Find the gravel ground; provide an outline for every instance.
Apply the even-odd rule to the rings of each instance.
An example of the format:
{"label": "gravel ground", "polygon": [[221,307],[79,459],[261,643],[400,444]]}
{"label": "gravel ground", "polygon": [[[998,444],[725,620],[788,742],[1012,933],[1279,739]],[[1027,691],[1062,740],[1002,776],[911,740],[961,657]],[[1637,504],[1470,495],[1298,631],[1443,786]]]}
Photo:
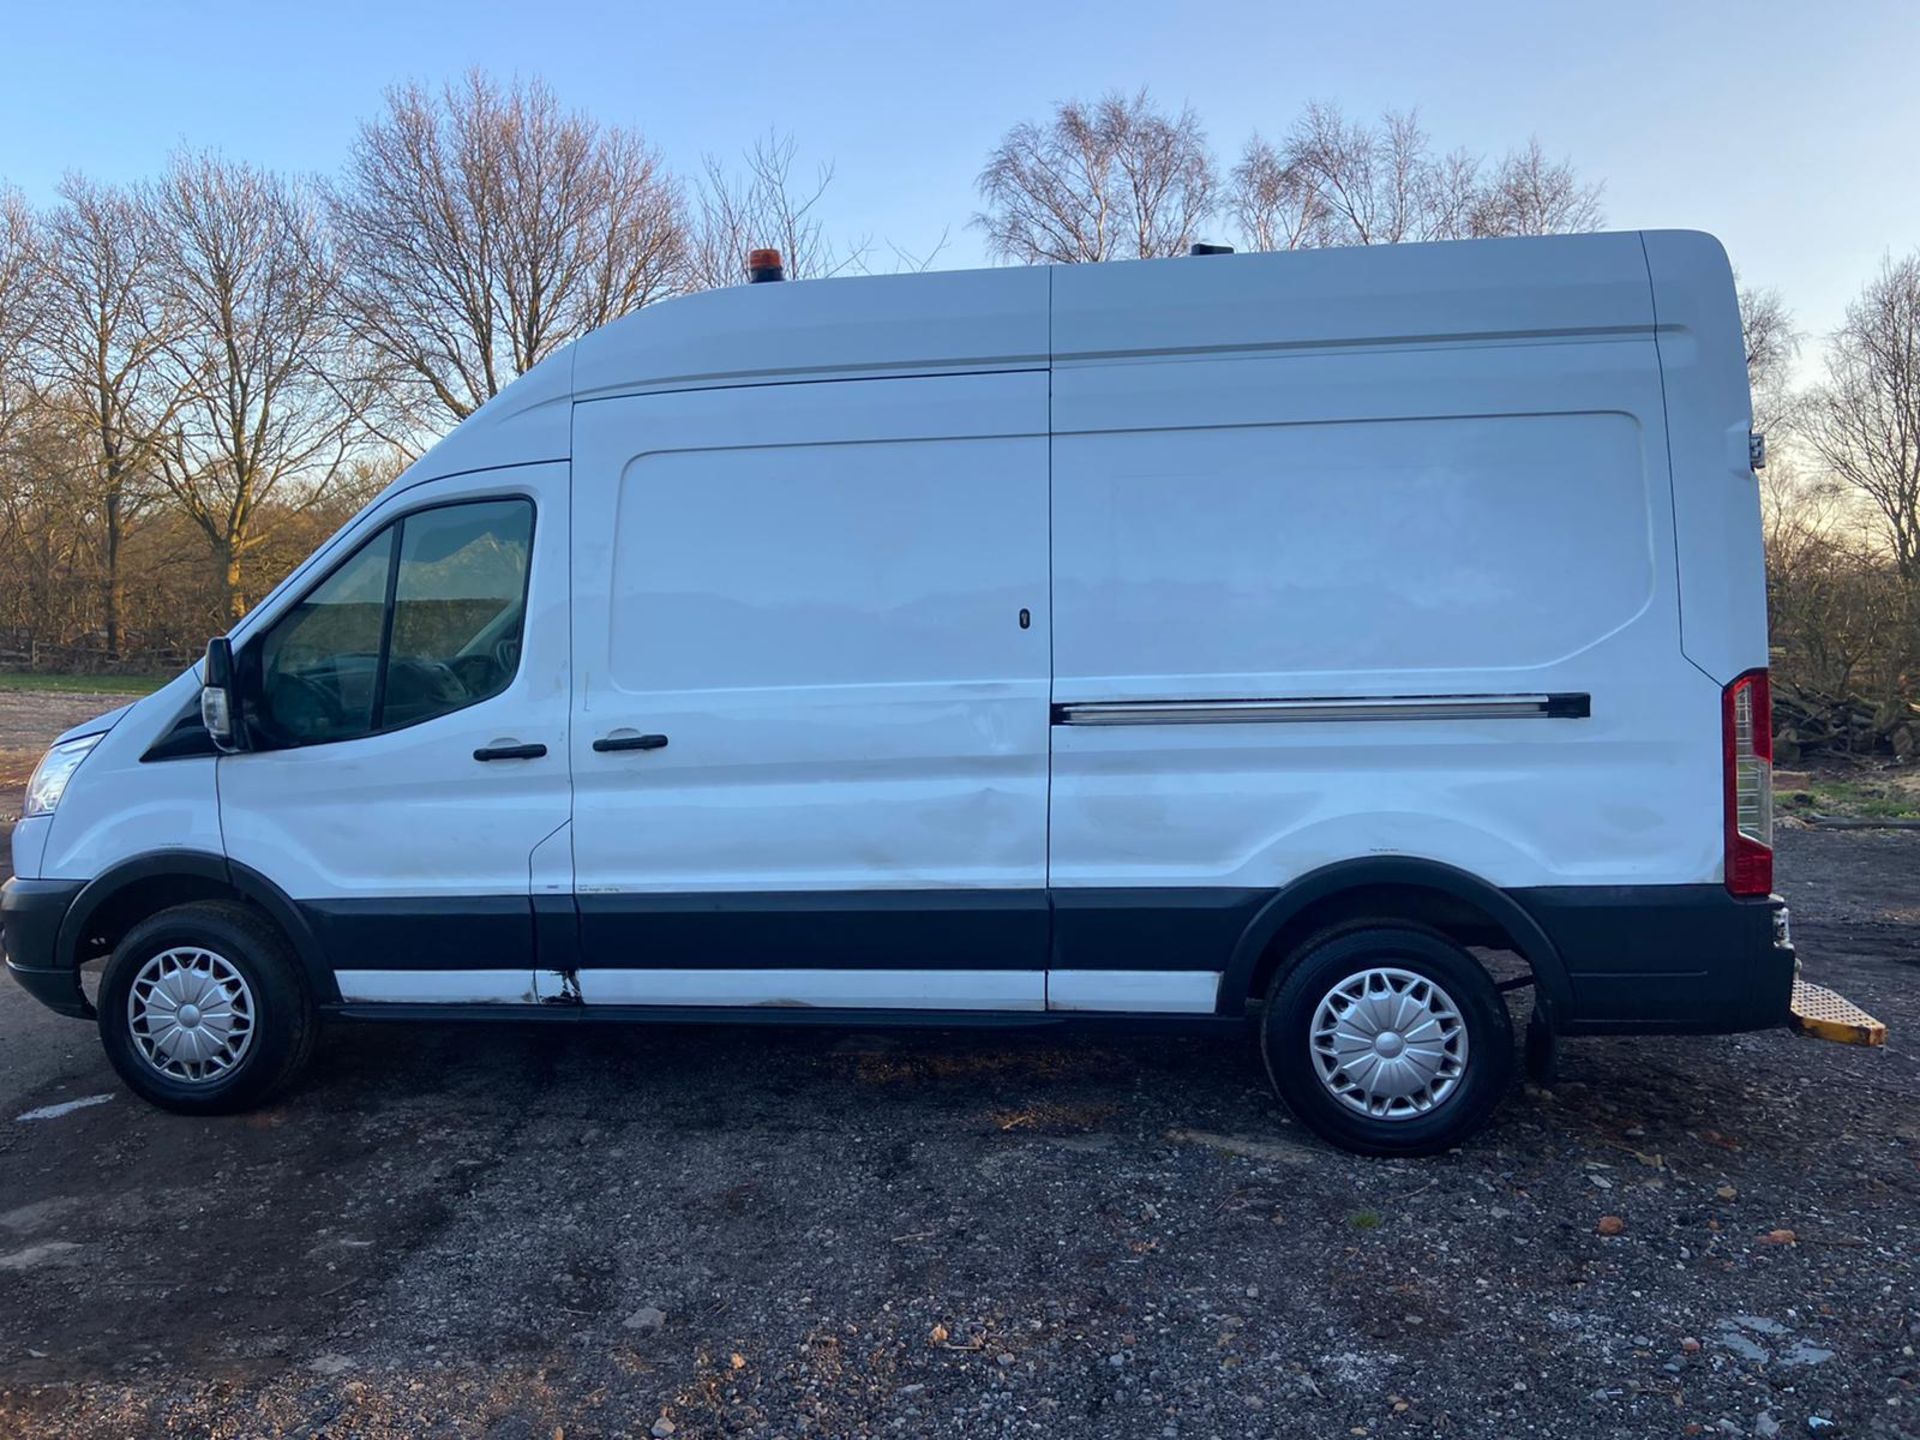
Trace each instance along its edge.
{"label": "gravel ground", "polygon": [[[169,1117],[121,1093],[86,1026],[43,1013],[13,987],[0,988],[0,1435],[676,1435],[1415,1436],[1920,1435],[1920,1062],[1920,833],[1791,831],[1782,837],[1781,872],[1809,975],[1847,992],[1893,1027],[1886,1051],[1860,1051],[1773,1033],[1724,1039],[1576,1041],[1552,1089],[1518,1088],[1489,1130],[1462,1152],[1426,1162],[1357,1160],[1321,1146],[1270,1098],[1248,1050],[1184,1041],[1075,1035],[494,1026],[333,1029],[299,1092],[266,1113],[212,1122]],[[44,1119],[16,1115],[107,1097]]]}

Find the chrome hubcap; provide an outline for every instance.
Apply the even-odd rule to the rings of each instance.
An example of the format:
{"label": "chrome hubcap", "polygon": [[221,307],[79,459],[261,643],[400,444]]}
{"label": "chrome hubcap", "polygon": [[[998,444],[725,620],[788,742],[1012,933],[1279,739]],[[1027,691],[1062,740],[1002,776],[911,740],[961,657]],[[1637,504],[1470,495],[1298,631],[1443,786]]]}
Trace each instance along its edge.
{"label": "chrome hubcap", "polygon": [[254,997],[245,979],[229,961],[214,952],[195,947],[179,947],[162,952],[145,963],[135,977],[127,1002],[129,1028],[138,1051],[157,1071],[171,1078],[192,1083],[211,1081],[235,1068],[251,1046],[255,1025]]}
{"label": "chrome hubcap", "polygon": [[1376,1119],[1401,1120],[1430,1112],[1456,1090],[1465,1073],[1468,1057],[1468,1037],[1464,1019],[1449,995],[1429,978],[1406,970],[1382,967],[1352,974],[1328,991],[1315,1010],[1309,1040],[1315,1071],[1329,1092],[1347,1107]]}

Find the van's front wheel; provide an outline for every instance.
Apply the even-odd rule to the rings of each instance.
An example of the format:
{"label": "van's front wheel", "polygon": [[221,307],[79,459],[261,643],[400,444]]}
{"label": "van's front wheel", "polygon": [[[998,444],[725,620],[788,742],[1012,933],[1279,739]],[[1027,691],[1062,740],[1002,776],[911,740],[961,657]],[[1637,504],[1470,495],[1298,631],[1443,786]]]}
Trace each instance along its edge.
{"label": "van's front wheel", "polygon": [[1483,1125],[1507,1089],[1513,1060],[1512,1026],[1499,990],[1472,955],[1433,931],[1383,925],[1346,931],[1315,942],[1281,972],[1265,1006],[1261,1033],[1263,1054],[1277,1091],[1298,1117],[1328,1141],[1357,1153],[1418,1156],[1451,1148]]}
{"label": "van's front wheel", "polygon": [[312,1002],[284,938],[267,919],[242,904],[203,901],[166,910],[133,927],[116,947],[103,975],[97,1006],[103,1046],[111,1063],[131,1089],[157,1106],[182,1113],[209,1114],[242,1111],[263,1101],[290,1081],[310,1055],[316,1024]]}

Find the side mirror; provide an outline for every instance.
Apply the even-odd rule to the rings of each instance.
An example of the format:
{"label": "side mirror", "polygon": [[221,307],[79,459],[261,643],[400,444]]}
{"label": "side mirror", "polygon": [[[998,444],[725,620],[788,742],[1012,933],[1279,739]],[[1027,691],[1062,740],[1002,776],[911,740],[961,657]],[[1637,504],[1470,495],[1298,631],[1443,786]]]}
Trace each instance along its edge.
{"label": "side mirror", "polygon": [[241,727],[236,665],[230,640],[223,635],[208,641],[205,659],[205,672],[201,698],[201,717],[206,730],[215,747],[224,753],[232,753],[246,748]]}

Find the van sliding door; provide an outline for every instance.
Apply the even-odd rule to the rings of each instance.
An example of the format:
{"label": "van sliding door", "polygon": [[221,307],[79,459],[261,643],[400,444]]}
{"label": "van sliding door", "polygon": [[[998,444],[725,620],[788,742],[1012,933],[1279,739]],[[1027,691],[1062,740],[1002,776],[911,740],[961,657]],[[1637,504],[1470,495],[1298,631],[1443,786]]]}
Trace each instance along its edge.
{"label": "van sliding door", "polygon": [[1045,890],[1049,668],[1047,379],[1043,372],[777,385],[582,402],[575,410],[573,837],[582,948],[580,998],[588,1004],[1041,1010],[1048,930]]}

